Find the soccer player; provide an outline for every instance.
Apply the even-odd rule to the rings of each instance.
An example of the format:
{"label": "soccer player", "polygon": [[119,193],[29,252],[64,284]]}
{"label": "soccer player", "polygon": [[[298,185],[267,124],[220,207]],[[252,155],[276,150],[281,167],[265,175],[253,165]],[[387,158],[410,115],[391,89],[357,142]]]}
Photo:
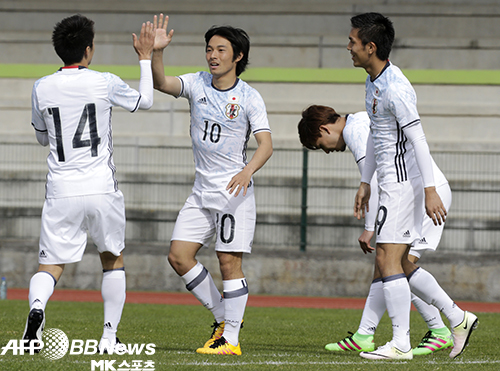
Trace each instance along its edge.
{"label": "soccer player", "polygon": [[[370,128],[370,120],[366,111],[341,117],[332,107],[313,105],[304,110],[298,126],[300,140],[305,147],[313,150],[322,149],[326,154],[336,151],[344,151],[346,147],[350,149],[361,173],[364,167],[366,149]],[[386,309],[380,272],[376,265],[374,276],[365,305],[360,324],[357,332],[336,343],[327,344],[325,348],[332,351],[374,351],[373,336],[382,316]],[[453,343],[451,333],[442,320],[439,310],[433,305],[428,304],[412,293],[411,300],[425,321],[429,329],[419,345],[412,350],[413,355],[421,355],[428,354],[451,347]],[[429,217],[425,214],[422,227],[422,237],[409,251],[408,259],[415,264],[425,250],[436,250],[444,228],[444,223],[435,225]],[[378,191],[376,176],[372,176],[371,183],[370,211],[365,213],[365,229],[359,239],[360,245],[364,253],[371,253],[375,250],[370,244],[375,228],[375,213],[377,209]],[[445,206],[447,211],[451,205],[452,195],[447,180],[436,164],[432,160],[433,172],[437,191]],[[450,311],[460,318],[464,313],[459,307],[453,307],[453,302],[448,297],[444,308],[451,307]],[[403,267],[408,277],[413,277],[417,272],[421,273],[426,271],[420,268],[414,268],[406,263]],[[438,285],[433,282],[431,288],[444,297],[446,295]],[[410,280],[410,290],[412,287],[412,280]]]}
{"label": "soccer player", "polygon": [[[214,329],[211,337],[197,352],[202,354],[241,355],[239,334],[249,290],[242,268],[243,253],[250,253],[254,234],[256,215],[252,175],[264,165],[273,152],[271,135],[265,105],[259,93],[238,77],[245,69],[248,62],[250,42],[246,31],[228,26],[210,28],[205,35],[207,64],[210,72],[197,72],[176,77],[164,75],[163,52],[172,40],[173,30],[167,33],[168,17],[161,14],[154,18],[156,37],[152,60],[154,88],[175,97],[183,97],[189,100],[191,113],[190,131],[196,171],[194,187],[184,206],[179,213],[172,236],[168,260],[187,288],[214,316]],[[208,246],[213,236],[223,282],[223,298],[218,290],[209,272],[196,258],[197,252],[204,246]],[[247,162],[246,149],[251,132],[255,137],[258,147],[251,160]]]}
{"label": "soccer player", "polygon": [[[413,357],[409,335],[409,325],[411,298],[410,285],[415,294],[429,304],[435,304],[447,317],[453,330],[454,345],[449,357],[454,358],[462,353],[472,331],[477,325],[477,316],[468,312],[458,313],[452,301],[448,302],[449,297],[433,290],[437,283],[430,273],[418,268],[407,259],[410,246],[422,237],[421,231],[424,209],[436,225],[445,222],[446,210],[436,190],[432,168],[432,160],[416,106],[416,94],[408,80],[397,67],[388,60],[395,34],[392,22],[379,13],[365,13],[351,18],[351,29],[347,48],[351,54],[354,66],[364,68],[367,73],[365,105],[371,122],[365,162],[360,187],[355,197],[354,214],[359,220],[369,208],[371,179],[376,169],[379,192],[376,239],[376,263],[381,275],[386,307],[393,326],[393,339],[385,345],[372,352],[360,352],[361,357],[372,359],[409,359]],[[408,281],[403,265],[409,265],[413,272]]]}
{"label": "soccer player", "polygon": [[94,22],[83,15],[73,15],[62,20],[55,25],[52,36],[53,47],[65,65],[58,71],[35,82],[32,92],[32,121],[38,142],[43,146],[50,145],[45,203],[43,207],[39,248],[39,270],[30,280],[29,295],[30,310],[22,339],[40,341],[45,322],[45,307],[66,264],[81,261],[87,242],[87,231],[97,247],[103,268],[102,293],[104,304],[104,330],[98,347],[102,353],[117,343],[116,333],[126,296],[126,284],[123,255],[125,232],[125,214],[123,193],[118,189],[112,154],[111,110],[113,106],[119,106],[131,112],[141,109],[149,109],[153,103],[153,88],[151,66],[151,56],[154,44],[155,30],[150,22],[142,25],[140,36],[133,35],[133,46],[138,55],[141,71],[139,91],[132,89],[118,77],[110,73],[101,73],[88,69],[94,54]]}

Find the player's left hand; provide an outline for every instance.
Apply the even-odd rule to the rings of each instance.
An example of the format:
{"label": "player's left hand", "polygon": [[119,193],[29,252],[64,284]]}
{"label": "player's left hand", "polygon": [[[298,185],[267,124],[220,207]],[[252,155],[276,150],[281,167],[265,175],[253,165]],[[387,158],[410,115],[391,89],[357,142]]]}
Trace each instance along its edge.
{"label": "player's left hand", "polygon": [[134,33],[132,34],[133,38],[133,45],[136,52],[139,56],[139,60],[151,59],[151,55],[153,51],[153,49],[155,38],[155,29],[154,24],[148,21],[148,22],[142,24],[140,35],[139,37]]}
{"label": "player's left hand", "polygon": [[370,184],[362,182],[359,188],[355,197],[354,208],[354,216],[359,220],[365,217],[365,213],[369,211],[369,202],[371,191]]}
{"label": "player's left hand", "polygon": [[234,191],[236,198],[242,189],[243,191],[243,196],[245,196],[248,188],[250,184],[252,173],[245,168],[239,173],[232,177],[231,181],[228,184],[226,188],[231,195]]}
{"label": "player's left hand", "polygon": [[435,225],[440,225],[444,223],[446,219],[447,212],[443,204],[441,199],[436,191],[435,187],[425,187],[425,206],[427,215],[432,219]]}
{"label": "player's left hand", "polygon": [[370,245],[371,240],[374,234],[374,231],[370,231],[364,230],[360,237],[359,236],[358,241],[359,243],[361,248],[365,254],[370,253],[371,253],[376,249]]}

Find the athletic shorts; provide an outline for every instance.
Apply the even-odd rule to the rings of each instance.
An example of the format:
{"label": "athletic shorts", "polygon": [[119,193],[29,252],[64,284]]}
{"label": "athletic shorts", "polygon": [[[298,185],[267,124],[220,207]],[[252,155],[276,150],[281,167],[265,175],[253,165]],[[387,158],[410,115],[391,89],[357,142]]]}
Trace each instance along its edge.
{"label": "athletic shorts", "polygon": [[[445,223],[435,225],[430,217],[428,217],[424,209],[424,219],[422,229],[422,238],[418,240],[410,250],[410,254],[419,258],[424,251],[425,250],[436,250],[439,244],[443,231]],[[452,200],[452,194],[448,183],[446,183],[436,188],[436,190],[441,199],[446,210],[448,213],[451,206]]]}
{"label": "athletic shorts", "polygon": [[403,244],[410,245],[421,238],[421,231],[424,211],[423,210],[424,194],[422,180],[418,177],[404,182],[379,184],[379,203],[376,224],[376,243],[382,243]]}
{"label": "athletic shorts", "polygon": [[205,192],[194,191],[188,198],[177,218],[171,240],[185,241],[199,243],[208,248],[215,234],[215,250],[225,252],[238,252],[251,253],[256,221],[256,211],[253,187],[248,187],[245,197],[241,191],[237,197],[227,191]]}
{"label": "athletic shorts", "polygon": [[109,252],[118,257],[124,248],[125,230],[125,216],[124,197],[120,190],[114,193],[46,199],[43,207],[39,251],[39,264],[65,264],[81,261],[87,244],[87,232],[92,239],[99,253]]}

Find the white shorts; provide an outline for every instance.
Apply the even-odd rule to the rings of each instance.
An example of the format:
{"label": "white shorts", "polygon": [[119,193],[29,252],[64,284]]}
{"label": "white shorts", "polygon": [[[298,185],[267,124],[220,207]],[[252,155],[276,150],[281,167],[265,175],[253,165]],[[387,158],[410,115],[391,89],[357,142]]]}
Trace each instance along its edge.
{"label": "white shorts", "polygon": [[[419,258],[420,258],[424,250],[436,250],[439,244],[444,228],[445,223],[435,225],[430,217],[428,217],[424,209],[424,219],[422,229],[422,238],[418,240],[410,250],[410,254]],[[446,183],[436,188],[436,190],[441,199],[446,210],[448,213],[451,206],[452,200],[452,194],[448,183]]]}
{"label": "white shorts", "polygon": [[125,230],[125,216],[124,197],[120,190],[114,193],[46,199],[43,207],[42,214],[41,232],[39,246],[39,264],[66,264],[81,261],[87,244],[87,231],[96,245],[99,253],[109,252],[118,257],[124,248]]}
{"label": "white shorts", "polygon": [[254,193],[254,187],[248,187],[245,197],[241,191],[237,197],[227,191],[213,192],[200,192],[194,191],[188,198],[177,218],[171,240],[187,241],[201,244],[208,248],[212,239],[216,235],[215,250],[225,252],[238,252],[251,253],[256,221],[256,213]]}
{"label": "white shorts", "polygon": [[404,182],[379,184],[379,197],[378,210],[376,224],[376,243],[406,244],[410,245],[421,238],[421,232],[424,210],[423,212],[424,193],[421,178],[415,178]]}

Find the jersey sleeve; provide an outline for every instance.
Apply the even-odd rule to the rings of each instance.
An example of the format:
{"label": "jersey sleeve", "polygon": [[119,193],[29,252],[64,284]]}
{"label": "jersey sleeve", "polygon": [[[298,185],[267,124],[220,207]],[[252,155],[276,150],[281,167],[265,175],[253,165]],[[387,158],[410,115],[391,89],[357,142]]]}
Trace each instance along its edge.
{"label": "jersey sleeve", "polygon": [[194,81],[198,78],[199,73],[191,73],[187,74],[181,75],[177,77],[181,82],[181,91],[178,97],[183,97],[189,99],[190,99],[193,94],[192,93],[193,86]]}
{"label": "jersey sleeve", "polygon": [[108,97],[110,101],[113,106],[119,106],[131,112],[133,112],[137,110],[139,106],[141,96],[139,92],[128,85],[122,79],[115,75],[110,73],[102,73],[107,82],[108,93]]}
{"label": "jersey sleeve", "polygon": [[420,118],[417,109],[417,99],[415,91],[411,85],[395,84],[395,86],[391,86],[389,93],[389,109],[395,117],[397,122],[398,122],[403,130],[406,126],[415,124],[416,122],[420,123]]}
{"label": "jersey sleeve", "polygon": [[249,100],[248,111],[247,115],[251,126],[252,133],[254,134],[265,131],[271,132],[268,119],[266,107],[264,101],[261,96],[256,90],[252,90],[252,98]]}
{"label": "jersey sleeve", "polygon": [[32,115],[31,122],[35,130],[39,132],[47,132],[47,129],[46,124],[43,118],[43,115],[39,108],[39,106],[37,94],[37,89],[38,81],[34,86],[32,90],[31,102],[32,104]]}

